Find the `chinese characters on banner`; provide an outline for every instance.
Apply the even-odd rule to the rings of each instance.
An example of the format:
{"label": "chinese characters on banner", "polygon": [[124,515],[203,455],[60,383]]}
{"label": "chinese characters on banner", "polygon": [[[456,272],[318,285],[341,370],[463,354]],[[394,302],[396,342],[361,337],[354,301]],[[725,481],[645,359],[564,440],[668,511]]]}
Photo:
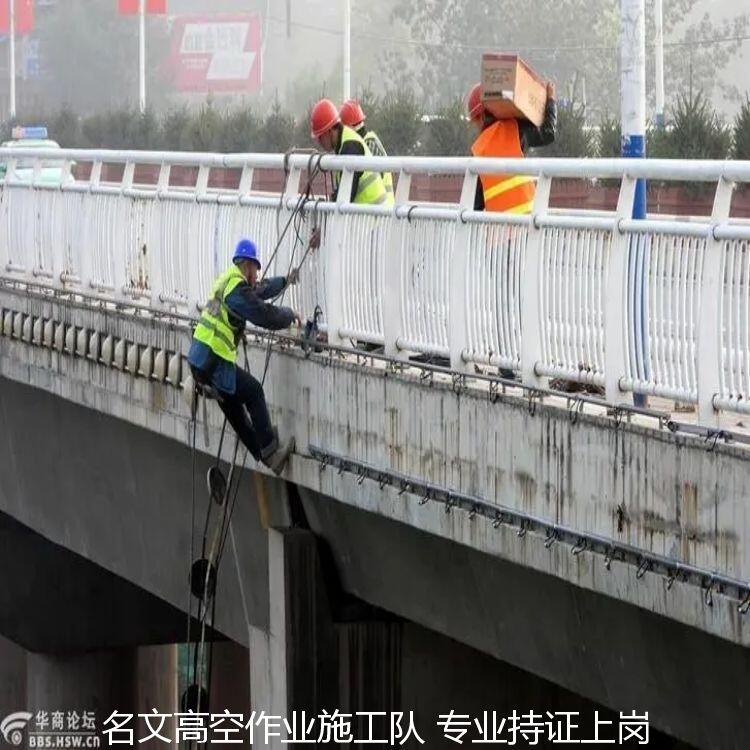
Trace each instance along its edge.
{"label": "chinese characters on banner", "polygon": [[[135,746],[150,740],[171,744],[195,742],[200,745],[212,744],[269,743],[275,740],[284,745],[305,744],[377,744],[388,747],[426,745],[412,712],[372,712],[342,713],[337,710],[316,715],[295,711],[290,718],[254,711],[248,716],[226,710],[219,714],[195,713],[162,714],[153,708],[152,712],[138,715],[114,712],[105,720],[102,733],[108,746]],[[436,724],[445,739],[457,745],[503,745],[519,747],[548,746],[552,744],[603,744],[623,746],[649,745],[649,714],[619,712],[619,718],[603,718],[595,710],[593,720],[576,712],[512,712],[509,716],[485,710],[480,718],[452,711],[439,716]],[[176,728],[170,732],[166,731],[167,720],[174,718]]]}
{"label": "chinese characters on banner", "polygon": [[181,92],[204,93],[252,92],[260,88],[261,74],[261,24],[258,14],[222,14],[199,16],[182,16],[174,18],[169,64],[169,73],[176,89]]}

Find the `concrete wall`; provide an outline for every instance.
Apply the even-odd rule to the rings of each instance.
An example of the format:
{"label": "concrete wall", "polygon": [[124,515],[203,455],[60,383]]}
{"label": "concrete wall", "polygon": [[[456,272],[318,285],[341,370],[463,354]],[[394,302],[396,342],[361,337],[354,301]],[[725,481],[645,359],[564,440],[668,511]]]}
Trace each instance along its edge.
{"label": "concrete wall", "polygon": [[[309,444],[416,477],[548,520],[740,579],[750,579],[747,450],[740,446],[708,445],[703,439],[675,435],[641,419],[618,426],[599,409],[571,416],[562,398],[530,406],[520,394],[500,395],[494,403],[481,388],[455,393],[448,381],[422,381],[416,373],[394,373],[322,356],[305,359],[298,350],[283,350],[271,358],[266,390],[273,415],[284,434],[294,433],[303,455]],[[668,590],[664,576],[648,572],[638,577],[635,566],[614,564],[607,571],[602,556],[587,551],[575,556],[567,545],[545,546],[542,535],[517,536],[516,530],[457,511],[446,515],[442,506],[420,504],[419,498],[368,481],[360,486],[352,475],[320,471],[317,462],[296,455],[286,477],[299,485],[468,546],[675,619],[737,643],[750,644],[749,619],[738,614],[738,601],[714,591],[709,607],[701,587],[677,581]],[[190,416],[177,388],[63,353],[0,336],[0,373],[179,441],[188,442]],[[190,341],[186,331],[168,322],[94,310],[84,305],[63,304],[1,290],[0,307],[60,321],[169,351],[185,352]],[[221,417],[213,405],[209,410],[210,452],[218,447]],[[263,369],[264,347],[250,345],[251,369]],[[184,475],[184,470],[170,471],[159,492],[169,492]],[[155,462],[157,482],[165,463],[178,449],[174,445]]]}
{"label": "concrete wall", "polygon": [[[129,643],[184,640],[188,628],[182,612],[187,610],[192,517],[191,454],[187,446],[106,415],[4,379],[0,391],[0,452],[6,463],[0,475],[0,513],[11,519],[0,528],[12,528],[0,555],[6,557],[7,570],[19,570],[8,587],[0,592],[7,601],[0,618],[12,624],[15,597],[30,603],[39,615],[39,633],[18,622],[20,640],[54,637],[64,639],[57,647],[78,647],[64,638],[84,637],[103,646],[116,645],[99,639],[125,638]],[[219,580],[217,627],[223,633],[247,645],[248,620],[263,628],[268,587],[254,585],[253,576],[266,580],[266,557],[259,553],[261,529],[250,477],[246,471],[234,516],[234,528],[243,530],[227,543]],[[207,504],[205,474],[211,459],[201,454],[196,469],[195,556],[199,553]],[[77,606],[90,606],[89,629],[84,635],[78,626]],[[66,633],[65,620],[51,621],[49,612],[69,613],[75,625]],[[84,562],[91,561],[111,575],[104,579],[102,570],[92,573]],[[29,576],[37,572],[39,591],[28,587]],[[152,594],[151,606],[145,606],[143,592]],[[92,590],[100,592],[96,597],[87,596]],[[117,632],[120,624],[127,634]]]}
{"label": "concrete wall", "polygon": [[656,727],[699,747],[740,747],[736,740],[750,732],[750,689],[744,676],[750,671],[750,650],[660,616],[567,583],[559,579],[440,538],[386,518],[361,511],[312,492],[303,492],[304,505],[311,528],[331,546],[345,590],[414,623],[438,632],[615,711],[648,710]]}
{"label": "concrete wall", "polygon": [[[431,503],[328,469],[303,455],[294,458],[288,477],[299,486],[312,529],[330,543],[346,591],[612,708],[631,709],[644,700],[661,728],[705,747],[732,747],[745,733],[748,626],[733,600],[717,593],[709,604],[700,588],[677,581],[669,591],[663,578],[616,562],[608,572],[599,556],[585,552],[575,556],[561,544],[545,547],[543,538],[531,533],[520,539],[514,530]],[[747,576],[747,460],[743,449],[720,445],[710,453],[701,441],[661,432],[645,424],[615,426],[604,415],[583,413],[575,420],[556,404],[540,404],[532,415],[524,399],[510,394],[493,403],[480,391],[455,393],[448,383],[426,383],[410,373],[395,374],[285,351],[272,357],[267,388],[274,416],[284,433],[294,432],[302,449],[309,443],[575,527],[738,576]],[[179,607],[189,540],[187,410],[174,387],[0,336],[0,410],[13,435],[0,449],[12,457],[10,478],[0,479],[0,510]],[[253,485],[246,518],[237,518],[238,559],[244,585],[228,595],[226,630],[242,642],[242,629],[265,630],[270,601],[263,582],[268,573],[261,518],[272,518],[285,494],[280,483]],[[187,347],[187,335],[155,320],[138,321],[0,292],[0,302],[39,315],[65,315],[66,321],[178,351]],[[165,546],[163,527],[144,528],[142,520],[154,512],[154,496],[163,518],[180,518],[180,532]],[[210,449],[218,445],[220,415],[210,409]],[[37,455],[46,457],[54,481],[39,478]],[[252,367],[259,371],[264,350],[251,346]],[[97,505],[79,487],[101,487]],[[95,518],[120,518],[116,533]],[[112,483],[126,456],[122,489]],[[144,565],[143,549],[158,563]],[[59,504],[48,499],[54,487]]]}

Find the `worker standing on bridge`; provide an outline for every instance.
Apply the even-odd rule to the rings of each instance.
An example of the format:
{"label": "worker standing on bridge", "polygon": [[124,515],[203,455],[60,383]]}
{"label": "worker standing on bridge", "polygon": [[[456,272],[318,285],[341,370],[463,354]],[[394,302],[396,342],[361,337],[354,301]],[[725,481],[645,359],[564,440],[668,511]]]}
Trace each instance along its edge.
{"label": "worker standing on bridge", "polygon": [[[311,113],[311,135],[325,151],[344,156],[373,156],[364,139],[356,131],[342,123],[338,110],[333,102],[324,98],[316,104]],[[380,173],[366,170],[354,173],[350,199],[352,203],[375,205],[393,205],[393,196],[387,191]],[[334,189],[332,199],[336,199],[342,172],[333,172]]]}
{"label": "worker standing on bridge", "polygon": [[[351,99],[342,104],[339,113],[342,124],[353,129],[357,134],[361,136],[373,156],[382,157],[388,156],[382,142],[376,132],[368,128],[365,123],[366,117],[359,102]],[[387,192],[392,198],[394,193],[393,178],[391,172],[382,172],[381,174]]]}
{"label": "worker standing on bridge", "polygon": [[237,245],[231,266],[215,280],[210,297],[195,329],[188,361],[196,383],[217,390],[219,405],[240,439],[255,459],[262,462],[277,474],[281,474],[294,447],[293,437],[280,446],[277,430],[272,427],[262,384],[245,370],[236,366],[238,344],[244,335],[246,322],[271,330],[280,330],[294,323],[301,325],[301,316],[290,308],[273,305],[265,301],[279,296],[287,285],[297,282],[296,269],[287,277],[272,278],[258,282],[261,265],[255,243],[243,238]]}
{"label": "worker standing on bridge", "polygon": [[[557,113],[554,84],[548,82],[545,115],[542,125],[538,127],[526,120],[519,120],[514,118],[499,120],[486,111],[482,99],[481,84],[477,83],[471,89],[467,98],[468,115],[479,134],[472,146],[472,155],[479,157],[506,158],[522,158],[530,148],[550,145],[555,139]],[[531,212],[535,191],[534,180],[531,176],[515,175],[485,175],[479,176],[474,209],[522,214]]]}

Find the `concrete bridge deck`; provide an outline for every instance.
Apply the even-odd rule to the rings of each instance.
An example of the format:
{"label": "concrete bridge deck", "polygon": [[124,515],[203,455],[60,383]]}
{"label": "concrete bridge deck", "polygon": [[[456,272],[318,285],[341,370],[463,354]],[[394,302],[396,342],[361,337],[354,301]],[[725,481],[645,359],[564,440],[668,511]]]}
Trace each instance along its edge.
{"label": "concrete bridge deck", "polygon": [[[271,626],[274,596],[269,595],[269,551],[263,526],[288,526],[290,487],[300,498],[309,527],[330,547],[343,588],[362,599],[612,707],[647,700],[657,726],[702,746],[711,746],[705,726],[720,717],[728,738],[745,729],[743,679],[748,665],[748,622],[740,592],[719,579],[748,580],[747,446],[671,431],[646,415],[615,421],[601,405],[568,406],[563,398],[532,400],[518,388],[490,395],[486,388],[405,369],[395,370],[321,352],[307,357],[297,348],[277,345],[271,357],[267,389],[271,411],[283,434],[295,433],[303,454],[295,456],[284,482],[266,477],[254,465],[233,521],[235,546],[220,582],[218,631],[252,647]],[[14,459],[0,484],[3,514],[107,572],[149,594],[137,611],[147,622],[156,616],[172,639],[184,629],[185,600],[190,521],[190,417],[182,389],[163,381],[158,371],[142,375],[52,346],[40,346],[12,336],[0,336],[0,402],[11,440],[3,450]],[[138,349],[138,367],[146,348],[184,354],[190,338],[179,321],[102,310],[87,304],[4,288],[0,292],[2,310],[60,323],[90,345],[92,333]],[[549,525],[547,531],[503,517],[497,520],[386,481],[363,477],[363,465],[422,481]],[[614,548],[642,550],[644,561],[664,559],[707,573],[706,586],[634,561],[550,535],[555,528],[611,541]],[[202,468],[218,446],[221,424],[219,410],[208,406],[208,448],[197,426]],[[345,472],[311,457],[305,445],[354,462]],[[250,369],[262,372],[266,346],[249,342]],[[55,471],[35,472],[37,450],[50,457]],[[710,684],[710,694],[695,702],[697,684]],[[665,680],[683,697],[663,696]]]}

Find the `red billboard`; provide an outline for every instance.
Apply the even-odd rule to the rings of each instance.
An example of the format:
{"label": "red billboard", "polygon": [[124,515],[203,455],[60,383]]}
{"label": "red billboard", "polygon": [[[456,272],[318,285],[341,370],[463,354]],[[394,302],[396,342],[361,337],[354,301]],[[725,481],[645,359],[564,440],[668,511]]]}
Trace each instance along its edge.
{"label": "red billboard", "polygon": [[207,93],[214,92],[253,92],[261,86],[261,24],[258,14],[223,14],[219,15],[181,16],[174,18],[169,66],[171,77],[176,89],[183,92]]}
{"label": "red billboard", "polygon": [[[30,33],[34,27],[34,11],[33,0],[12,0],[15,4],[14,9],[14,20],[15,34],[19,36]],[[10,0],[0,0],[0,33],[8,34],[10,31]]]}
{"label": "red billboard", "polygon": [[[140,9],[140,0],[118,0],[118,12],[123,15],[131,15],[138,14]],[[167,14],[167,4],[166,0],[146,0],[144,11],[148,14]]]}

